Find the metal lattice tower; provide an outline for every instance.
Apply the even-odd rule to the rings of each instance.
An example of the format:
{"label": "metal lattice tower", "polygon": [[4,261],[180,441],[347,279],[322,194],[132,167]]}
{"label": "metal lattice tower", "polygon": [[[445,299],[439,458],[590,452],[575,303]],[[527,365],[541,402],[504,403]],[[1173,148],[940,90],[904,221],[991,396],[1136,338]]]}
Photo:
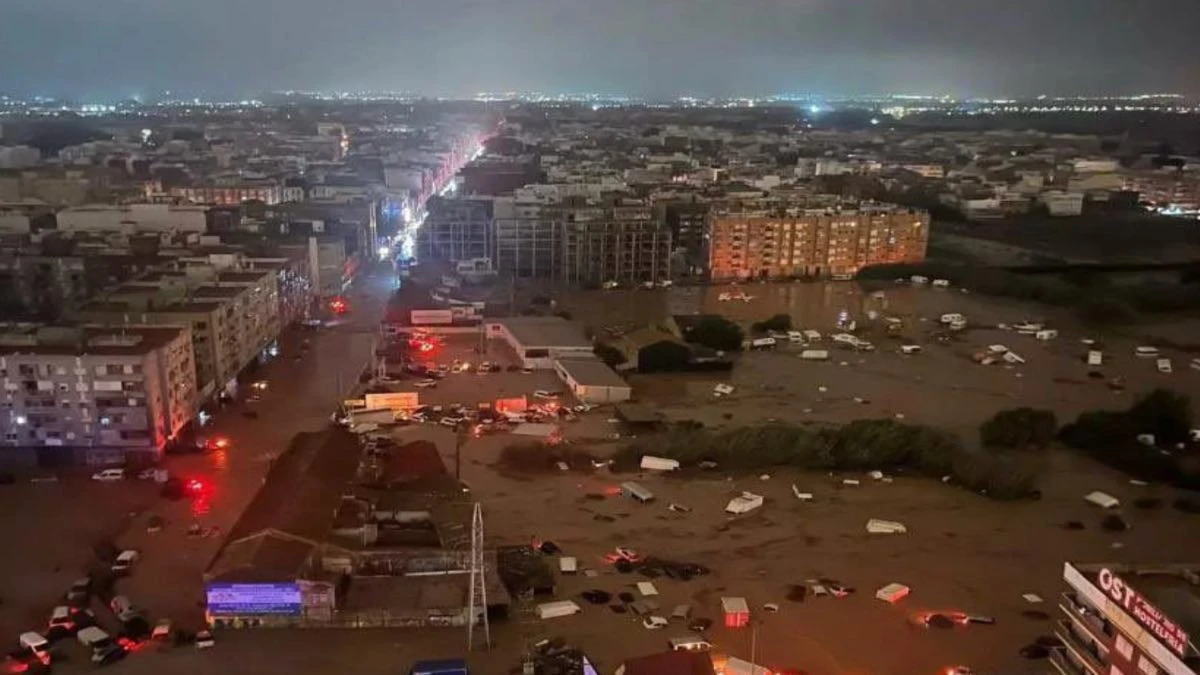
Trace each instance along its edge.
{"label": "metal lattice tower", "polygon": [[481,621],[484,634],[484,647],[490,649],[490,625],[488,620],[486,586],[484,575],[483,522],[481,504],[475,502],[473,512],[471,534],[470,583],[468,609],[468,650],[474,649],[474,628],[477,618]]}

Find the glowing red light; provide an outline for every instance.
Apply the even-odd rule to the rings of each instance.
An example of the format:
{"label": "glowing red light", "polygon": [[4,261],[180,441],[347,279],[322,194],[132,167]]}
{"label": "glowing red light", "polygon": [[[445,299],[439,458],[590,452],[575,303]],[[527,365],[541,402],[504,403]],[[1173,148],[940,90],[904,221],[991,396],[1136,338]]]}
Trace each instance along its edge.
{"label": "glowing red light", "polygon": [[186,483],[187,490],[193,493],[199,493],[203,491],[205,487],[203,482],[197,479],[191,479]]}
{"label": "glowing red light", "polygon": [[223,437],[221,437],[214,440],[213,445],[217,448],[223,449],[229,446],[230,443],[228,439]]}

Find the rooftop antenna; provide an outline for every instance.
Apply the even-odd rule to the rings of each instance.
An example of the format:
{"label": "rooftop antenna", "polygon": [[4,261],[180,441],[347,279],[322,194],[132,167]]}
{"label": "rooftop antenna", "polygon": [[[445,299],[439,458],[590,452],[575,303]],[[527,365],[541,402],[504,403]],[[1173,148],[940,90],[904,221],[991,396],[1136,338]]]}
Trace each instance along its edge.
{"label": "rooftop antenna", "polygon": [[490,627],[487,610],[487,600],[484,573],[483,544],[483,522],[481,504],[476,502],[473,509],[471,537],[470,584],[467,623],[468,643],[468,651],[474,649],[474,628],[477,618],[481,622],[484,634],[484,647],[490,650]]}

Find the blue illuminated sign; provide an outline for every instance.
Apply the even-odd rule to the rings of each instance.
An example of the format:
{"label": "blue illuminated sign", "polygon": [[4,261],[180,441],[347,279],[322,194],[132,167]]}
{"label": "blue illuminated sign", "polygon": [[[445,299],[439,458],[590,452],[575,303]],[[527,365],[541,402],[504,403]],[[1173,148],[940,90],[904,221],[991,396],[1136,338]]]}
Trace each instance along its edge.
{"label": "blue illuminated sign", "polygon": [[300,615],[302,605],[300,587],[295,583],[261,583],[257,584],[213,583],[206,586],[207,611],[213,615],[250,615],[259,614],[282,615]]}

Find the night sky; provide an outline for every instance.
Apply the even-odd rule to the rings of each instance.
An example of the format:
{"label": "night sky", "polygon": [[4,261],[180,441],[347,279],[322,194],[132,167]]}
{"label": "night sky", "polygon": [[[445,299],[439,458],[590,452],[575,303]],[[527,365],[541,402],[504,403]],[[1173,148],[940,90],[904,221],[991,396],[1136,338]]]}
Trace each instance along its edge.
{"label": "night sky", "polygon": [[402,90],[441,95],[468,95],[480,91],[597,92],[641,96],[704,95],[940,93],[963,96],[1132,93],[1166,91],[1200,95],[1200,0],[337,0],[0,0],[0,92],[106,98],[153,95],[169,88],[189,95],[239,97],[271,90]]}

